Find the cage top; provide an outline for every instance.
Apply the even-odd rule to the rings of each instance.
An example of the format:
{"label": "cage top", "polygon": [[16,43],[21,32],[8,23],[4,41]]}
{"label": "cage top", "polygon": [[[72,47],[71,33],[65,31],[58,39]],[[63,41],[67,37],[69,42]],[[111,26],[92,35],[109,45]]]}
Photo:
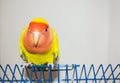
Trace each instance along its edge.
{"label": "cage top", "polygon": [[[86,64],[81,65],[75,64],[70,65],[66,64],[63,65],[59,64],[53,65],[55,66],[49,65],[42,65],[38,66],[34,65],[30,65],[26,67],[26,66],[14,64],[16,65],[12,66],[8,64],[5,65],[7,66],[4,66],[0,65],[0,74],[1,72],[0,78],[0,82],[5,83],[3,82],[20,83],[24,82],[25,83],[29,81],[32,83],[33,82],[43,83],[42,82],[50,83],[54,81],[58,82],[56,83],[61,83],[65,82],[70,83],[81,83],[79,82],[86,83],[116,83],[120,83],[120,64],[115,65],[109,64],[106,66],[105,66],[101,64],[97,66],[96,66],[93,64],[89,65],[91,66],[84,65]],[[26,79],[25,74],[26,74],[29,79]],[[56,77],[56,78],[53,77],[57,76]]]}

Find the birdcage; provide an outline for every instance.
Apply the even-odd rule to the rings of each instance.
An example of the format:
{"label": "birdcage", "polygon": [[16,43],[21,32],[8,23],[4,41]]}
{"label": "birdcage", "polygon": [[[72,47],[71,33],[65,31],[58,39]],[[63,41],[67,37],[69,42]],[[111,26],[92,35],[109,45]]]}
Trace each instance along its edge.
{"label": "birdcage", "polygon": [[[4,66],[0,65],[0,83],[120,83],[120,64],[114,65],[108,64],[110,65],[105,65],[99,64],[101,65],[94,65],[94,64],[87,66],[89,65],[81,64],[83,65],[74,64],[70,65],[66,64],[65,65],[57,64],[53,66],[51,65],[45,65],[37,66],[35,65],[29,66],[26,68],[22,65],[18,65],[16,64],[11,66],[11,65],[8,64]],[[56,74],[56,78],[52,78],[54,77],[54,74]],[[26,78],[25,73],[26,71],[27,76]],[[33,78],[34,76],[34,80]],[[57,73],[54,73],[55,72]]]}

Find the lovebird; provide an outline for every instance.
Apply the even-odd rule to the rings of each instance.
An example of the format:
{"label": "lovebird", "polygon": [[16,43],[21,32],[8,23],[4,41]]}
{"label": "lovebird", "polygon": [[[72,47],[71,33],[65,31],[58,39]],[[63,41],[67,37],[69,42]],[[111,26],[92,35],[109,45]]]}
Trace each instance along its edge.
{"label": "lovebird", "polygon": [[20,56],[25,62],[29,64],[30,62],[30,64],[41,65],[51,64],[51,65],[55,64],[55,63],[58,59],[60,54],[59,45],[58,38],[57,34],[55,30],[49,26],[49,24],[45,19],[41,18],[34,18],[34,19],[30,21],[29,25],[24,28],[20,36],[20,40],[19,45]]}

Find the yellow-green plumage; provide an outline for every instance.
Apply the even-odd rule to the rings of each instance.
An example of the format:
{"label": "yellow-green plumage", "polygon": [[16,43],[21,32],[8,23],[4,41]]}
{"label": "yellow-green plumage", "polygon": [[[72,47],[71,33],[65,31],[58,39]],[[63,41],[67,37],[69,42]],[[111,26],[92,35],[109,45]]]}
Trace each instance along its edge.
{"label": "yellow-green plumage", "polygon": [[58,38],[56,33],[54,29],[52,27],[51,31],[53,36],[53,42],[51,47],[48,52],[40,54],[36,54],[28,52],[25,48],[23,42],[24,33],[25,33],[28,28],[29,27],[25,27],[23,31],[22,32],[21,36],[20,37],[20,41],[19,45],[20,55],[24,56],[23,55],[25,56],[23,57],[25,57],[27,62],[30,63],[32,63],[38,65],[42,65],[47,63],[52,64],[54,64],[54,59],[57,57],[59,57],[60,51],[59,52]]}

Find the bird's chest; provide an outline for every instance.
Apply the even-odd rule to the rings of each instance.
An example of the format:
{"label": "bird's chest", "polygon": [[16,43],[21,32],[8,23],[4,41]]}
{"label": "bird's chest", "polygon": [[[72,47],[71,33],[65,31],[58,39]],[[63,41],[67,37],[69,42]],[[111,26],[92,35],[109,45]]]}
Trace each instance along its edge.
{"label": "bird's chest", "polygon": [[54,59],[53,53],[49,52],[50,53],[40,54],[27,54],[27,56],[26,56],[28,60],[28,62],[30,62],[36,64],[41,64],[50,63],[48,62],[53,61],[53,57]]}

